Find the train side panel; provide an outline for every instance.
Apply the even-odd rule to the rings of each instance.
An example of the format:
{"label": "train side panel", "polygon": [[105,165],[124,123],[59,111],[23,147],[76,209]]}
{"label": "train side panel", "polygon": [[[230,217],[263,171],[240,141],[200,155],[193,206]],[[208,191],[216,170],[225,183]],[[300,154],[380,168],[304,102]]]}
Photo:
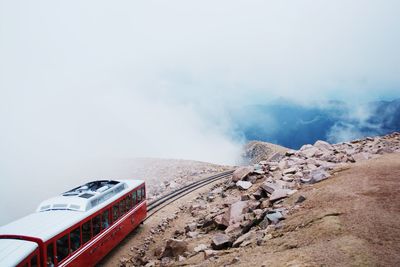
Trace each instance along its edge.
{"label": "train side panel", "polygon": [[142,222],[146,218],[147,211],[146,200],[139,205],[131,211],[121,218],[107,230],[87,244],[77,253],[71,257],[66,261],[60,264],[59,266],[93,266],[98,262],[105,256]]}

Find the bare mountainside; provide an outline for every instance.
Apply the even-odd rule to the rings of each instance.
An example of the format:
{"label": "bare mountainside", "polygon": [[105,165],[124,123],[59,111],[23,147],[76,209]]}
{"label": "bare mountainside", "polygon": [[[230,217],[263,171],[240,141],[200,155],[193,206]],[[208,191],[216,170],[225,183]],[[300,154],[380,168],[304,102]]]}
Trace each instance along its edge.
{"label": "bare mountainside", "polygon": [[284,157],[277,162],[271,161],[262,161],[255,165],[238,168],[230,179],[216,183],[184,197],[148,221],[125,241],[123,246],[114,251],[104,262],[109,265],[136,266],[336,266],[400,266],[400,231],[398,225],[400,217],[400,133],[332,145],[319,141],[312,145],[305,145],[299,151],[288,150]]}

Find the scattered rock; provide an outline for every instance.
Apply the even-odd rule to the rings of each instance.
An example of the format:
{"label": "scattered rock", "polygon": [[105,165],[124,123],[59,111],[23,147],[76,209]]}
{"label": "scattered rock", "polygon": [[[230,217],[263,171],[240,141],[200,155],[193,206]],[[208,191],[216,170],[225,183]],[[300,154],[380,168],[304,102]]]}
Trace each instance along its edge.
{"label": "scattered rock", "polygon": [[188,244],[187,242],[183,240],[176,239],[170,238],[172,239],[167,240],[166,245],[163,252],[161,256],[162,258],[167,257],[176,257],[179,255],[183,255],[187,250]]}
{"label": "scattered rock", "polygon": [[251,231],[244,234],[238,238],[236,240],[233,244],[232,247],[238,247],[245,241],[255,240],[253,241],[255,242],[256,235],[254,231]]}
{"label": "scattered rock", "polygon": [[296,190],[286,189],[280,189],[276,190],[271,194],[270,199],[271,202],[285,198],[292,194],[296,192]]}
{"label": "scattered rock", "polygon": [[305,201],[306,199],[304,196],[300,195],[296,201],[295,204],[299,204]]}
{"label": "scattered rock", "polygon": [[197,238],[195,237],[199,236],[199,232],[195,231],[191,232],[193,231],[188,232],[186,233],[186,237],[191,238]]}
{"label": "scattered rock", "polygon": [[327,142],[319,140],[315,142],[314,147],[318,147],[317,148],[322,150],[324,149],[327,150],[331,150],[333,149],[332,145],[331,145]]}
{"label": "scattered rock", "polygon": [[239,222],[241,222],[243,219],[243,214],[247,212],[248,206],[248,202],[246,201],[237,201],[230,206],[228,210],[224,215],[223,217],[229,225]]}
{"label": "scattered rock", "polygon": [[252,185],[252,183],[247,181],[238,181],[236,184],[236,186],[243,190],[248,190]]}
{"label": "scattered rock", "polygon": [[217,251],[213,250],[212,250],[206,249],[208,250],[204,250],[204,259],[206,259],[206,260],[213,257],[217,255]]}
{"label": "scattered rock", "polygon": [[214,250],[220,250],[228,248],[232,246],[232,242],[229,236],[225,234],[217,233],[219,234],[217,234],[213,236],[211,245]]}
{"label": "scattered rock", "polygon": [[254,171],[254,168],[252,167],[240,167],[233,172],[232,177],[232,181],[236,182],[242,180],[247,176]]}
{"label": "scattered rock", "polygon": [[274,211],[270,213],[267,213],[266,217],[271,223],[276,224],[282,219],[285,217],[281,214],[282,213],[278,211]]}
{"label": "scattered rock", "polygon": [[330,174],[325,171],[322,169],[319,169],[311,171],[310,175],[311,179],[310,178],[310,183],[316,183],[326,179],[330,177]]}
{"label": "scattered rock", "polygon": [[204,251],[208,249],[208,246],[204,244],[201,244],[199,245],[194,248],[194,252],[198,253],[199,252]]}

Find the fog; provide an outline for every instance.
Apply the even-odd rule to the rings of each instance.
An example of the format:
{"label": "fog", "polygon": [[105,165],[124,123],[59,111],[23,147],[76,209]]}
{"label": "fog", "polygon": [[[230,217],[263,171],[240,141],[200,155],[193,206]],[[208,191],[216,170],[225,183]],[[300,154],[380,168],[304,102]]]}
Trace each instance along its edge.
{"label": "fog", "polygon": [[[0,174],[2,185],[0,189],[0,225],[34,209],[40,200],[63,191],[94,176],[123,176],[114,163],[121,159],[144,157],[189,159],[225,164],[236,164],[243,139],[233,131],[235,124],[228,117],[230,108],[271,101],[282,98],[308,105],[315,104],[321,105],[332,98],[356,104],[377,99],[392,99],[399,96],[400,74],[400,30],[400,1],[186,1],[41,1],[0,1]],[[356,130],[340,128],[333,138],[343,134],[343,139],[353,135]],[[101,162],[111,162],[108,167]]]}

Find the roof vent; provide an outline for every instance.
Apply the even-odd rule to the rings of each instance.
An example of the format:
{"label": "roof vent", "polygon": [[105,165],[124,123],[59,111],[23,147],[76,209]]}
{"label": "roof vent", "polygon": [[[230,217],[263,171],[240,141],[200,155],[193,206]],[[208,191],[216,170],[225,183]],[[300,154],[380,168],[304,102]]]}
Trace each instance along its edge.
{"label": "roof vent", "polygon": [[79,197],[86,198],[87,199],[93,197],[91,196],[95,196],[93,194],[85,193],[80,195],[79,196]]}
{"label": "roof vent", "polygon": [[81,209],[81,206],[73,204],[71,204],[70,207],[70,209],[79,210]]}
{"label": "roof vent", "polygon": [[53,209],[63,209],[67,208],[68,205],[66,204],[54,204],[53,207]]}
{"label": "roof vent", "polygon": [[46,210],[50,208],[50,205],[47,205],[43,206],[39,209],[42,211],[42,210]]}

